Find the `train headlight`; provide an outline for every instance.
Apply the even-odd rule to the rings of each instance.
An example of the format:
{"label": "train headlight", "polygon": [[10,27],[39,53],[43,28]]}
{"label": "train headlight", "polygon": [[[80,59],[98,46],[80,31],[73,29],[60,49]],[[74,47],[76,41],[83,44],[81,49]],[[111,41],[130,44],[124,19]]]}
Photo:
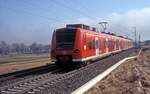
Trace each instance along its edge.
{"label": "train headlight", "polygon": [[60,56],[59,59],[61,62],[67,62],[71,61],[71,58],[67,56]]}
{"label": "train headlight", "polygon": [[79,49],[75,49],[74,52],[75,53],[80,53],[80,50]]}

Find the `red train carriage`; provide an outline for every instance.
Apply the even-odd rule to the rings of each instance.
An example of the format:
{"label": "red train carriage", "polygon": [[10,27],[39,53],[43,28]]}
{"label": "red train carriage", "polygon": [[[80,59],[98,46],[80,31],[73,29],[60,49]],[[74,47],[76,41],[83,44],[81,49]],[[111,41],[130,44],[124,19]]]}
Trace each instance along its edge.
{"label": "red train carriage", "polygon": [[132,40],[119,36],[119,37],[112,34],[110,34],[98,32],[95,31],[95,28],[90,29],[90,27],[82,24],[76,24],[72,25],[67,25],[66,28],[61,28],[54,31],[52,39],[51,58],[56,64],[68,64],[72,63],[77,64],[83,62],[94,60],[110,54],[113,53],[114,53],[127,49],[131,48],[133,45]]}

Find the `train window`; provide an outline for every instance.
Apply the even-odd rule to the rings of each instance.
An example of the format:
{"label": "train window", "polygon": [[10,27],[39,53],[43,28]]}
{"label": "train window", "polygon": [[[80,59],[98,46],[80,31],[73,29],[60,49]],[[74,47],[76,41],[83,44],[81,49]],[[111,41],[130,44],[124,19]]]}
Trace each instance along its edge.
{"label": "train window", "polygon": [[92,49],[95,49],[95,40],[93,40],[92,43]]}
{"label": "train window", "polygon": [[111,43],[112,41],[112,48],[114,48],[114,41],[112,39]]}
{"label": "train window", "polygon": [[113,41],[112,40],[108,41],[110,42],[110,46],[113,47]]}
{"label": "train window", "polygon": [[96,40],[96,49],[99,48],[99,42],[100,41]]}
{"label": "train window", "polygon": [[72,49],[73,49],[74,45],[74,44],[76,33],[76,31],[75,33],[76,29],[60,29],[56,30],[56,48],[59,49],[69,49],[67,50]]}
{"label": "train window", "polygon": [[85,31],[83,36],[84,38],[84,43],[86,43],[86,32]]}
{"label": "train window", "polygon": [[116,44],[116,41],[114,39],[113,43],[114,43],[113,47],[115,48]]}
{"label": "train window", "polygon": [[92,49],[93,44],[92,46],[92,40],[89,40],[88,43],[88,48],[91,49]]}
{"label": "train window", "polygon": [[116,46],[116,39],[114,42],[114,49]]}
{"label": "train window", "polygon": [[105,47],[108,48],[109,46],[109,42],[107,38],[105,42]]}
{"label": "train window", "polygon": [[91,49],[95,49],[95,41],[93,40],[89,40],[88,43],[88,48]]}
{"label": "train window", "polygon": [[105,43],[106,41],[104,39],[103,44],[103,48],[105,48]]}
{"label": "train window", "polygon": [[119,40],[117,40],[116,43],[116,47],[119,47]]}
{"label": "train window", "polygon": [[112,39],[111,44],[112,42],[112,49],[114,46],[114,41]]}

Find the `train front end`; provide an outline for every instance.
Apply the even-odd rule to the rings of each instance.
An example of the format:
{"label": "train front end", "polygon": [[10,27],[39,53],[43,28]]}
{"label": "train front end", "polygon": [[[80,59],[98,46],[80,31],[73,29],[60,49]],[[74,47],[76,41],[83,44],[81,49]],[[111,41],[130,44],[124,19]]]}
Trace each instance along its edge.
{"label": "train front end", "polygon": [[76,28],[62,28],[60,29],[56,29],[58,30],[54,31],[52,40],[51,53],[51,58],[53,62],[55,62],[56,65],[63,65],[67,64],[69,65],[71,64],[72,66],[73,62],[72,63],[73,59],[81,57],[80,56],[80,46],[78,44],[80,43],[80,39],[78,29]]}

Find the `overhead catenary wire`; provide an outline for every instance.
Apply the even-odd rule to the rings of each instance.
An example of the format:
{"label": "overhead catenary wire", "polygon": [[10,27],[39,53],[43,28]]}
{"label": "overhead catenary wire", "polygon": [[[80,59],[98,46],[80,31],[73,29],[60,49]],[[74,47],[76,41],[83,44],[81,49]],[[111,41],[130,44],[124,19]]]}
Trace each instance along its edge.
{"label": "overhead catenary wire", "polygon": [[59,6],[60,6],[69,10],[71,10],[71,12],[73,12],[74,14],[74,12],[78,13],[78,14],[91,19],[97,19],[95,18],[94,18],[87,14],[83,12],[82,11],[75,8],[73,8],[63,3],[59,2],[56,0],[52,0],[50,1],[54,3]]}
{"label": "overhead catenary wire", "polygon": [[[125,27],[120,30],[117,30],[123,33],[122,34],[132,37],[134,37],[134,36],[133,32],[128,32],[131,31],[129,28]],[[120,27],[119,26],[119,28],[120,28]]]}
{"label": "overhead catenary wire", "polygon": [[13,12],[23,14],[21,13],[29,15],[36,17],[34,16],[39,17],[45,19],[48,21],[53,22],[57,22],[55,23],[60,22],[62,21],[60,20],[48,17],[38,14],[38,15],[31,12],[23,9],[20,11],[17,9],[11,7],[5,6],[0,5],[0,8],[6,9]]}
{"label": "overhead catenary wire", "polygon": [[[52,9],[51,10],[47,9],[42,9],[44,8],[40,7],[40,5],[33,3],[27,2],[26,0],[22,0],[24,4],[25,2],[27,6],[28,5],[34,8],[37,8],[37,6],[39,10],[40,9],[44,11],[48,11],[46,12],[52,15],[56,15],[58,12]],[[64,16],[58,16],[60,17],[54,16],[57,20],[58,19],[62,18],[63,21],[65,18]],[[48,8],[51,8],[52,5],[47,4]]]}
{"label": "overhead catenary wire", "polygon": [[74,6],[78,9],[82,9],[84,11],[88,11],[89,12],[87,8],[81,4],[81,1],[80,3],[76,0],[64,0],[68,3],[67,4],[69,3],[71,5],[76,5]]}
{"label": "overhead catenary wire", "polygon": [[[88,12],[86,11],[91,12],[90,11],[82,2],[78,2],[78,0],[64,0],[68,2],[66,3],[70,2],[70,4],[75,4],[75,7],[77,7],[81,10],[82,8],[82,10]],[[92,15],[89,16],[92,17],[92,18],[98,20],[96,19],[100,19]],[[92,13],[90,13],[90,14],[91,14]]]}

